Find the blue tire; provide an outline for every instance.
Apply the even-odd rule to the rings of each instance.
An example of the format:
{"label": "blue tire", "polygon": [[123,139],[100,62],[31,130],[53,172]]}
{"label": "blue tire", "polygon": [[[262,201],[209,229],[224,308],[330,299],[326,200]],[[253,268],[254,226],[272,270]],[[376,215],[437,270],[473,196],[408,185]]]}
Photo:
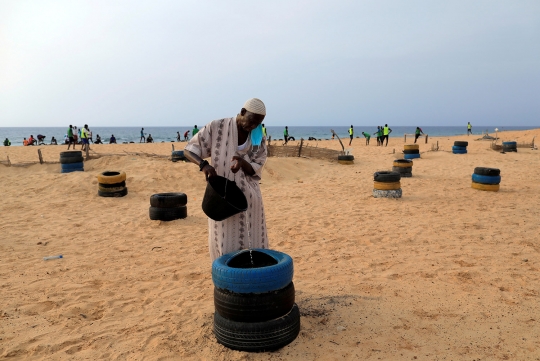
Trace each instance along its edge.
{"label": "blue tire", "polygon": [[494,176],[480,175],[476,174],[472,174],[472,181],[476,183],[485,184],[499,184],[501,180],[501,176],[500,175]]}
{"label": "blue tire", "polygon": [[512,148],[516,148],[517,146],[517,142],[513,141],[509,142],[502,142],[502,146],[505,147]]}
{"label": "blue tire", "polygon": [[453,152],[455,150],[465,150],[466,152],[467,148],[468,147],[461,146],[453,146],[452,148]]}
{"label": "blue tire", "polygon": [[84,172],[84,169],[82,168],[78,168],[76,169],[71,169],[67,170],[63,169],[62,168],[61,173],[68,173],[80,171]]}
{"label": "blue tire", "polygon": [[[215,287],[237,293],[254,293],[259,294],[279,290],[284,288],[292,282],[293,274],[293,261],[291,257],[284,253],[272,250],[262,249],[252,249],[251,256],[249,250],[244,250],[232,252],[217,258],[212,265],[212,279]],[[252,256],[256,265],[261,265],[260,267],[252,268],[244,263],[249,261]]]}
{"label": "blue tire", "polygon": [[83,170],[84,166],[84,164],[83,162],[79,162],[77,163],[61,164],[61,169],[64,170],[76,170],[74,169],[80,170],[78,169]]}
{"label": "blue tire", "polygon": [[404,154],[404,159],[411,159],[420,158],[420,154]]}
{"label": "blue tire", "polygon": [[452,150],[452,153],[455,154],[467,154],[467,150]]}

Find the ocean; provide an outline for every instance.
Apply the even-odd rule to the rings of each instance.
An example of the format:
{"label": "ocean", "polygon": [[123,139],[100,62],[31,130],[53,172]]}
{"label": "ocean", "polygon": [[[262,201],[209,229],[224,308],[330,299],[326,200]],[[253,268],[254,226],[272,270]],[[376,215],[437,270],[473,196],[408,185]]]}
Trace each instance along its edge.
{"label": "ocean", "polygon": [[[0,127],[0,145],[6,137],[11,141],[12,146],[22,146],[24,138],[33,135],[36,139],[38,134],[46,135],[45,143],[49,145],[52,135],[61,143],[67,131],[67,127]],[[331,139],[331,128],[337,133],[340,138],[348,138],[348,126],[330,126],[289,126],[289,135],[296,139],[313,137],[319,139]],[[110,136],[114,134],[118,143],[128,142],[139,142],[141,127],[90,127],[95,141],[97,133],[101,136],[103,142],[108,144]],[[174,127],[144,126],[146,135],[151,134],[155,142],[167,142],[176,141],[177,132],[183,137],[184,131],[193,129],[184,126]],[[424,133],[433,136],[446,136],[465,135],[467,131],[466,125],[462,126],[420,126]],[[473,126],[473,134],[480,136],[486,132],[492,135],[497,127],[499,131],[518,130],[525,130],[537,128],[532,126],[496,126]],[[402,137],[405,133],[414,134],[416,126],[392,126],[390,137]],[[354,136],[363,138],[361,132],[375,133],[378,127],[374,126],[354,126]],[[284,127],[268,126],[267,133],[274,139],[283,138]]]}

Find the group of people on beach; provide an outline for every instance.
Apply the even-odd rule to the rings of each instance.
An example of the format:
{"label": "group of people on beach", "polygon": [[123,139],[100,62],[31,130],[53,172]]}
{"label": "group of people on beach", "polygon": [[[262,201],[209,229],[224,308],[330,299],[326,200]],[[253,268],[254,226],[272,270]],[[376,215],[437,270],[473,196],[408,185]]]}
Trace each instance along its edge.
{"label": "group of people on beach", "polygon": [[[384,144],[384,140],[387,140],[385,145],[387,147],[389,134],[392,132],[392,129],[388,127],[388,123],[383,126],[378,126],[376,132],[372,134],[377,136],[377,146],[381,146]],[[348,130],[349,139],[350,137],[349,146],[350,146],[354,137],[354,127],[352,124]],[[365,137],[366,145],[369,145],[371,136],[371,134],[365,131],[360,133]],[[334,139],[335,134],[332,134],[332,139]],[[422,130],[417,127],[417,131],[418,129]],[[415,141],[416,141],[416,136]]]}

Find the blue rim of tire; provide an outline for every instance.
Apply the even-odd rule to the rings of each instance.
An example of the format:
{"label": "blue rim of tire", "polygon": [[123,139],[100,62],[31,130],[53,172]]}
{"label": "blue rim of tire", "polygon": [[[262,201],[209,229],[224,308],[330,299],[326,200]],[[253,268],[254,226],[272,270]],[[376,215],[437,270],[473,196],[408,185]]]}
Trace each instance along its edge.
{"label": "blue rim of tire", "polygon": [[495,176],[488,176],[484,175],[472,174],[472,181],[476,183],[485,184],[500,184],[501,179],[501,175]]}
{"label": "blue rim of tire", "polygon": [[504,146],[515,147],[517,146],[517,142],[513,141],[509,141],[511,142],[502,142],[503,147]]}
{"label": "blue rim of tire", "polygon": [[404,159],[413,159],[420,158],[420,154],[404,154]]}
{"label": "blue rim of tire", "polygon": [[467,147],[461,146],[454,146],[453,145],[452,150],[467,150]]}
{"label": "blue rim of tire", "polygon": [[452,153],[455,154],[467,154],[467,150],[453,150]]}
{"label": "blue rim of tire", "polygon": [[263,293],[283,289],[292,281],[294,271],[292,258],[288,255],[279,251],[264,249],[254,249],[250,250],[263,253],[272,258],[277,262],[275,265],[257,268],[235,268],[228,266],[234,258],[250,251],[244,250],[232,252],[224,255],[213,261],[212,266],[212,279],[215,287],[237,293]]}
{"label": "blue rim of tire", "polygon": [[77,163],[61,164],[61,169],[64,170],[84,169],[84,164],[83,162],[79,162]]}

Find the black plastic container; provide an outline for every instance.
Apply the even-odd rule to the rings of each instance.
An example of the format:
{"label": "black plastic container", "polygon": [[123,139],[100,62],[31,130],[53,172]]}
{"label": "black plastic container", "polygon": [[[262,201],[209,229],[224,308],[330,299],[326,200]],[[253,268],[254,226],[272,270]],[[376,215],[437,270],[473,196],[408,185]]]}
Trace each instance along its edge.
{"label": "black plastic container", "polygon": [[202,204],[202,208],[205,214],[210,218],[216,221],[221,221],[241,212],[246,211],[248,206],[246,197],[234,181],[232,181],[220,176],[216,176],[208,179],[207,185]]}

